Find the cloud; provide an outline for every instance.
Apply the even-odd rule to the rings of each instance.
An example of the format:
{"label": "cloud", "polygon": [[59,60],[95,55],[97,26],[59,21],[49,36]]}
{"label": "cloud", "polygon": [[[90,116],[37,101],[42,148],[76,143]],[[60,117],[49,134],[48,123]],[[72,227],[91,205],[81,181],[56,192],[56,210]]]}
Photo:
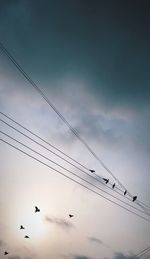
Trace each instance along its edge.
{"label": "cloud", "polygon": [[132,258],[130,257],[134,255],[131,255],[128,256],[121,253],[116,253],[115,257],[113,258],[116,259],[130,259]]}
{"label": "cloud", "polygon": [[[134,1],[129,6],[128,1],[113,1],[113,4],[102,1],[86,1],[82,0],[72,1],[51,1],[45,0],[43,5],[41,1],[37,0],[29,1],[3,1],[1,9],[2,14],[0,26],[5,44],[18,55],[22,61],[27,67],[29,72],[33,73],[36,71],[36,78],[40,76],[46,80],[52,78],[55,80],[69,74],[70,75],[74,74],[74,78],[83,78],[87,83],[89,91],[97,97],[98,101],[105,101],[107,106],[134,106],[139,107],[149,105],[150,90],[149,83],[150,78],[148,68],[150,64],[149,53],[149,48],[150,38],[147,24],[149,23],[150,19],[148,11],[149,7],[148,1],[138,2],[135,6]],[[42,42],[38,40],[42,38]]]}
{"label": "cloud", "polygon": [[91,259],[91,258],[84,255],[77,255],[73,258],[76,259]]}
{"label": "cloud", "polygon": [[45,219],[46,221],[52,224],[54,224],[61,228],[65,229],[69,229],[74,227],[72,223],[69,222],[62,218],[58,218],[46,216]]}
{"label": "cloud", "polygon": [[88,237],[88,240],[93,243],[95,243],[99,245],[102,245],[103,243],[101,240],[95,237]]}

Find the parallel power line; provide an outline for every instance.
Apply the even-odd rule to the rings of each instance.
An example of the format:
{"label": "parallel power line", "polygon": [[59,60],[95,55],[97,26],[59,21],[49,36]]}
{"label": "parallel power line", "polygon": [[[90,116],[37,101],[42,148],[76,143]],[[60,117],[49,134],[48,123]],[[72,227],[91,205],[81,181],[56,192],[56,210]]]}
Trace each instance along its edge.
{"label": "parallel power line", "polygon": [[[44,93],[40,88],[31,78],[24,70],[21,66],[16,60],[10,53],[6,48],[2,42],[0,42],[0,48],[1,50],[9,59],[15,66],[26,79],[32,86],[41,96],[46,102],[54,111],[66,125],[71,131],[82,143],[87,149],[101,165],[115,180],[125,191],[126,189],[125,187],[113,173],[104,163],[93,150],[89,145],[71,125],[59,111],[54,105],[47,97]],[[132,197],[134,196],[130,194],[128,190],[128,194]]]}
{"label": "parallel power line", "polygon": [[1,133],[7,137],[21,145],[26,148],[38,155],[52,163],[64,170],[76,177],[90,185],[95,188],[102,192],[103,192],[108,195],[130,207],[131,207],[136,210],[148,216],[150,216],[150,215],[149,215],[141,210],[130,204],[125,202],[125,201],[122,200],[106,191],[100,188],[94,184],[80,176],[63,166],[51,159],[44,155],[43,155],[39,152],[38,152],[34,149],[25,144],[20,141],[17,140],[17,139],[2,131],[0,131],[0,133]]}
{"label": "parallel power line", "polygon": [[150,252],[150,246],[148,246],[148,247],[141,251],[132,258],[139,258],[146,254],[146,253]]}
{"label": "parallel power line", "polygon": [[150,252],[150,249],[147,250],[143,253],[138,256],[138,258],[140,258],[144,256],[146,254]]}
{"label": "parallel power line", "polygon": [[[72,163],[66,159],[65,159],[61,156],[56,153],[42,144],[32,138],[19,130],[15,127],[14,127],[5,121],[1,119],[0,120],[0,121],[4,123],[11,128],[24,136],[40,146],[46,150],[50,152],[58,157],[67,163],[79,170],[83,173],[89,176],[100,183],[104,185],[105,185],[105,187],[112,190],[118,194],[119,195],[125,198],[130,201],[132,200],[126,196],[125,196],[121,193],[111,187],[109,187],[112,186],[109,182],[110,185],[110,186],[105,184],[103,180],[103,177],[101,177],[95,173],[94,174],[93,172],[94,176],[91,175],[84,170]],[[28,132],[32,135],[43,141],[45,143],[52,147],[56,150],[60,152],[62,154],[66,156],[66,157],[84,168],[89,171],[89,169],[85,166],[74,159],[63,152],[59,149],[57,148],[53,145],[46,141],[42,138],[33,132],[11,118],[7,115],[2,112],[0,112],[0,114],[1,114],[10,120],[14,123]],[[149,211],[147,211],[150,207],[144,203],[138,200],[142,205],[143,203],[144,209],[147,209],[146,212],[147,215],[150,215],[149,213],[150,213]],[[116,187],[115,188],[120,190],[118,191],[122,191],[122,190]],[[97,176],[98,178],[98,179],[96,178]]]}
{"label": "parallel power line", "polygon": [[[78,170],[80,171],[91,178],[95,181],[103,185],[110,190],[116,193],[126,199],[130,201],[131,202],[132,200],[128,198],[129,197],[123,195],[123,194],[119,192],[114,189],[111,189],[113,188],[109,186],[104,183],[103,178],[99,177],[98,179],[94,176],[81,169],[82,168],[78,167],[72,163],[65,159],[61,156],[51,150],[40,143],[24,133],[8,123],[1,119],[0,120],[0,121],[12,129],[19,133],[33,142],[43,148],[64,161],[70,165],[74,167]],[[3,132],[1,131],[0,131],[1,133]],[[95,174],[94,174],[94,175],[98,176]],[[146,213],[147,215],[149,214],[147,213]]]}
{"label": "parallel power line", "polygon": [[[71,163],[67,160],[57,154],[40,143],[36,141],[32,138],[22,132],[8,123],[1,119],[0,120],[0,121],[7,125],[7,126],[11,128],[17,132],[21,134],[25,137],[27,138],[36,144],[37,144],[41,147],[55,155],[64,161],[73,166],[77,169],[91,178],[95,181],[99,183],[104,185],[106,187],[112,191],[113,191],[119,195],[127,199],[131,202],[131,200],[127,197],[120,193],[114,189],[113,189],[109,186],[105,184],[102,180],[104,179],[102,177],[100,180],[95,177],[92,175],[91,175],[85,171]],[[150,216],[150,215],[146,210],[145,214]],[[135,208],[136,209],[135,207],[131,205],[131,207]],[[144,211],[138,210],[142,212]]]}
{"label": "parallel power line", "polygon": [[[61,175],[62,175],[72,181],[78,184],[94,193],[99,196],[116,205],[137,216],[147,221],[148,222],[150,222],[150,219],[143,216],[137,213],[132,210],[129,210],[131,209],[125,207],[113,200],[112,200],[109,198],[92,189],[86,185],[80,182],[79,182],[73,178],[65,174],[57,169],[56,169],[48,164],[39,159],[32,155],[19,148],[18,147],[3,139],[0,139],[3,142],[17,150],[29,157],[35,160],[43,165],[44,165],[49,168]],[[82,179],[86,182],[91,185],[91,183],[84,180],[84,179]],[[80,177],[76,175],[78,178]],[[42,155],[41,155],[42,157],[44,156]],[[81,180],[81,177],[80,178]]]}

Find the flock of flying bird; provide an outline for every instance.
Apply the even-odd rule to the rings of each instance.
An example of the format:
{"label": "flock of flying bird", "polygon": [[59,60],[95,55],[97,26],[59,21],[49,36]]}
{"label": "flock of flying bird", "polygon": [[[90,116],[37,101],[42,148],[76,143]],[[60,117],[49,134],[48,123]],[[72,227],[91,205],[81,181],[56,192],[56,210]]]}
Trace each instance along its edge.
{"label": "flock of flying bird", "polygon": [[[36,205],[35,207],[35,213],[41,212],[40,211],[40,210]],[[20,230],[25,230],[25,227],[22,225],[20,225]],[[31,238],[27,235],[24,236],[25,239],[28,239]],[[4,253],[5,256],[9,254],[8,250],[7,252],[6,250]],[[69,214],[70,219],[71,218],[75,216],[73,214]]]}
{"label": "flock of flying bird", "polygon": [[[35,207],[35,213],[41,212],[40,211],[40,210],[36,205]],[[105,181],[106,185],[107,184],[109,183],[109,179],[105,178],[102,179]],[[133,203],[136,199],[137,201],[137,196],[133,196],[132,199]],[[22,225],[20,225],[20,230],[25,230],[25,227]],[[8,250],[7,252],[6,250],[4,253],[5,256],[9,254]],[[92,169],[88,170],[92,173],[93,173],[96,171]],[[71,218],[75,216],[73,214],[69,214],[70,219]],[[27,235],[24,236],[25,239],[29,239],[30,237]],[[116,185],[115,186],[115,182],[112,186],[112,189],[114,189]],[[124,191],[124,197],[127,193],[127,190]]]}
{"label": "flock of flying bird", "polygon": [[[41,212],[40,211],[40,210],[36,205],[35,207],[35,213]],[[109,183],[109,179],[103,178],[103,179],[107,185]],[[137,196],[133,196],[132,199],[133,203],[136,199],[137,201]],[[20,225],[20,230],[25,230],[25,227],[22,225]],[[31,238],[27,235],[24,236],[25,239],[28,239]],[[5,256],[9,254],[8,250],[7,252],[6,250],[4,253]],[[88,170],[92,173],[93,173],[96,171],[92,169]],[[70,219],[71,218],[75,216],[73,214],[69,214]],[[114,189],[116,185],[115,186],[115,182],[112,186],[112,189]],[[124,191],[124,197],[127,193],[127,190]]]}

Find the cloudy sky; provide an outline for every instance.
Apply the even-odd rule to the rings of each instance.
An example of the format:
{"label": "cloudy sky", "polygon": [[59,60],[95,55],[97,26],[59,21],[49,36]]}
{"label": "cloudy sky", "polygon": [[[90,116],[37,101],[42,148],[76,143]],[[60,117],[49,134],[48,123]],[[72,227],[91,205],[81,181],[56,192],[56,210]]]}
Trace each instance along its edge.
{"label": "cloudy sky", "polygon": [[[150,4],[145,0],[122,1],[112,0],[99,1],[81,0],[42,0],[0,0],[0,40],[28,74],[69,122],[78,132],[132,195],[137,195],[139,200],[150,205],[149,173],[150,165],[150,89],[149,85],[150,81],[149,69],[150,65]],[[123,209],[84,188],[9,146],[1,141],[0,146],[1,161],[0,166],[0,259],[4,257],[4,251],[9,251],[8,259],[100,259],[128,259],[150,245],[150,223]],[[0,51],[0,111],[8,115],[87,167],[95,169],[97,174],[110,178],[110,182],[114,184],[114,180],[73,134],[15,67],[4,53]],[[117,194],[99,183],[17,132],[1,121],[0,123],[1,131],[22,142],[38,152],[102,189],[102,191],[91,186],[75,176],[71,177],[110,199],[103,191],[107,191],[138,209],[142,208]],[[70,174],[58,166],[27,149],[0,132],[0,138],[14,145],[47,164],[69,176]],[[21,129],[0,113],[0,118],[20,130]],[[33,209],[36,205],[42,210],[36,215]],[[25,225],[25,230],[19,231],[20,224]],[[141,212],[134,210],[138,214],[150,219]],[[30,240],[24,239],[24,235],[30,235]],[[73,218],[69,218],[68,213],[74,214]],[[144,259],[149,259],[150,255],[145,255]],[[134,207],[129,207],[132,212]],[[22,130],[26,134],[30,134]]]}

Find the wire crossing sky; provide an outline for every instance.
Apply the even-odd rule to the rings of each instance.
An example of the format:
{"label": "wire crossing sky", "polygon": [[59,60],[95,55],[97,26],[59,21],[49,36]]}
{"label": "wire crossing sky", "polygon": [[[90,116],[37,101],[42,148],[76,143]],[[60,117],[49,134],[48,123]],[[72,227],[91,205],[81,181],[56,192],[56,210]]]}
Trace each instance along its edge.
{"label": "wire crossing sky", "polygon": [[[129,212],[130,212],[135,215],[143,219],[148,222],[150,222],[150,219],[143,217],[143,216],[136,213],[125,207],[124,207],[116,202],[111,200],[111,199],[108,198],[103,195],[102,195],[94,190],[91,189],[85,185],[81,183],[80,183],[72,178],[68,176],[67,176],[63,173],[58,170],[55,169],[44,162],[31,155],[17,147],[8,142],[3,139],[0,139],[2,141],[12,147],[16,149],[26,155],[39,162],[53,170],[58,173],[66,177],[70,180],[71,180],[85,188],[91,191],[99,196],[100,196],[105,199],[109,201],[122,208],[123,208]],[[81,178],[81,179],[83,178],[79,177],[77,178]],[[33,151],[36,153],[38,152]],[[85,182],[89,183],[88,181]],[[41,153],[40,156],[42,156]],[[98,187],[97,189],[99,189]]]}
{"label": "wire crossing sky", "polygon": [[[102,161],[85,141],[79,134],[70,124],[65,118],[57,109],[47,97],[43,92],[37,85],[29,76],[18,63],[15,59],[10,53],[4,46],[1,41],[0,43],[0,48],[7,56],[13,63],[16,67],[27,80],[38,92],[47,103],[61,119],[68,127],[72,132],[83,144],[88,150],[102,166],[115,180],[125,191],[126,189],[126,187],[117,179],[113,173]],[[133,194],[132,196],[128,190],[128,195],[129,193],[132,198]]]}
{"label": "wire crossing sky", "polygon": [[[11,128],[18,132],[32,141],[48,151],[49,151],[63,160],[73,166],[77,169],[79,170],[90,177],[95,181],[95,180],[104,185],[105,185],[105,187],[110,189],[111,191],[112,189],[112,188],[105,184],[102,177],[98,177],[98,179],[92,175],[84,171],[78,167],[71,163],[67,160],[57,154],[43,145],[36,141],[34,139],[27,135],[22,132],[8,123],[1,119],[0,120],[0,121],[4,123]],[[37,135],[32,132],[23,126],[12,119],[8,116],[0,112],[3,115],[8,118],[16,124],[18,125],[29,132],[33,135],[37,137]],[[125,196],[119,192],[117,192],[115,189],[112,190],[126,199],[128,199],[129,201],[133,201],[126,196]],[[132,207],[141,212],[143,212],[143,211],[136,208],[132,205],[129,205]],[[73,159],[73,161],[74,161],[80,165],[82,165],[83,166],[81,167],[88,168],[79,163]],[[142,202],[141,203],[146,206],[145,210],[150,207]],[[145,215],[146,214],[150,216],[150,213],[146,211],[145,211]],[[64,152],[60,151],[61,150],[57,148],[57,150],[62,153],[64,154]],[[42,140],[43,141],[43,139],[41,139],[38,135],[38,138]],[[5,134],[5,133],[1,131],[1,133]],[[10,137],[10,136],[6,134],[6,135]],[[56,147],[52,146],[55,148],[56,150]],[[45,142],[48,144],[50,143]],[[70,158],[69,156],[66,157]],[[93,175],[97,176],[96,174]],[[51,160],[49,159],[48,159],[49,161]],[[114,197],[113,194],[112,197]],[[118,200],[120,200],[119,198]],[[127,204],[126,202],[125,204]]]}
{"label": "wire crossing sky", "polygon": [[146,213],[139,209],[135,207],[130,204],[127,203],[111,194],[104,190],[100,188],[93,184],[89,181],[69,170],[57,163],[45,156],[28,146],[19,141],[7,134],[1,131],[0,132],[1,133],[6,136],[18,143],[37,154],[49,161],[56,165],[75,176],[81,180],[82,180],[99,190],[112,197],[125,204],[126,205],[127,205],[134,209],[147,215],[148,216],[150,216],[148,213]]}

